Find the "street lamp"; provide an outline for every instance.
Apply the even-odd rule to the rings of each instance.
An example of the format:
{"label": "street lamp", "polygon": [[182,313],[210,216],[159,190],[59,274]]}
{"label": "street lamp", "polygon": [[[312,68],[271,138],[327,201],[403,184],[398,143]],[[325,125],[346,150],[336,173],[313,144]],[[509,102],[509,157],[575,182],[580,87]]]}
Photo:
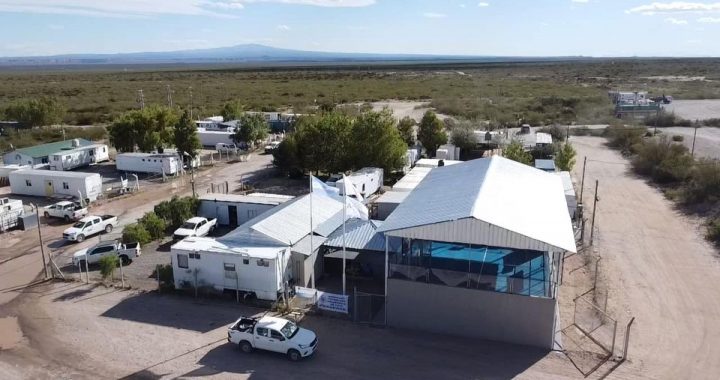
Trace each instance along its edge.
{"label": "street lamp", "polygon": [[189,158],[189,164],[191,168],[191,185],[192,189],[193,197],[196,197],[195,187],[194,178],[194,172],[193,157],[187,152],[183,152],[183,155]]}
{"label": "street lamp", "polygon": [[42,258],[45,278],[46,279],[48,278],[47,267],[47,265],[44,252],[44,246],[41,231],[40,215],[38,206],[33,203],[30,203],[31,207],[35,209],[36,213],[37,220],[37,224],[39,239]]}

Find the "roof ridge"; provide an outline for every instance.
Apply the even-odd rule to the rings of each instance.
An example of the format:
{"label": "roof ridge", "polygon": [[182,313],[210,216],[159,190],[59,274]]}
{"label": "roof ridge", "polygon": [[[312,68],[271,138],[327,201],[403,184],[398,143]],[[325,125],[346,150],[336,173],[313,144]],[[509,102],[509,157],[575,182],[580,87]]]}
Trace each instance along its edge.
{"label": "roof ridge", "polygon": [[492,156],[487,158],[488,162],[488,168],[484,177],[479,186],[475,195],[475,199],[472,207],[470,213],[471,217],[478,219],[477,213],[477,209],[480,202],[482,191],[486,182],[485,179],[492,175],[497,165],[498,160],[494,158],[498,156]]}

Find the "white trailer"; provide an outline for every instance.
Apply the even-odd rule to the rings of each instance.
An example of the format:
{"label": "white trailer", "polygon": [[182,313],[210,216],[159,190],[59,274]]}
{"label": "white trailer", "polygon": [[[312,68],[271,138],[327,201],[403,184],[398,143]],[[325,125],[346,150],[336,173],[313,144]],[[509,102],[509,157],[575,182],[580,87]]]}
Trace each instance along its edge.
{"label": "white trailer", "polygon": [[178,173],[182,170],[182,161],[176,153],[121,153],[116,156],[116,167],[118,171],[138,173],[150,173],[157,174],[174,175]]}
{"label": "white trailer", "polygon": [[[383,184],[383,169],[381,168],[366,167],[352,173],[346,177],[355,187],[360,194],[365,198],[379,191]],[[344,195],[343,189],[344,189],[343,183],[345,182],[341,179],[335,182],[335,186],[340,190],[340,195]]]}
{"label": "white trailer", "polygon": [[273,208],[294,198],[291,196],[271,194],[256,193],[247,195],[233,194],[215,194],[212,193],[200,196],[200,203],[198,215],[210,219],[216,218],[219,225],[239,226],[251,219]]}
{"label": "white trailer", "polygon": [[101,162],[109,161],[109,150],[106,144],[93,144],[66,150],[60,151],[49,156],[49,169],[61,171],[66,170],[72,170],[77,168],[94,164]]}
{"label": "white trailer", "polygon": [[436,159],[451,160],[460,160],[460,148],[455,146],[451,144],[446,144],[439,147],[436,152]]}
{"label": "white trailer", "polygon": [[11,190],[12,194],[49,197],[61,195],[75,197],[86,202],[92,202],[98,199],[102,193],[102,179],[100,175],[95,173],[72,172],[31,169],[25,169],[10,173],[9,178]]}
{"label": "white trailer", "polygon": [[201,237],[189,237],[171,246],[171,260],[174,276],[175,285],[177,289],[210,287],[218,291],[227,289],[255,296],[259,299],[272,301],[276,301],[282,293],[284,284],[290,277],[287,269],[291,254],[290,249],[286,247],[258,246],[236,247],[226,245],[211,238]]}
{"label": "white trailer", "polygon": [[24,209],[23,204],[21,200],[15,200],[7,198],[0,198],[0,232],[3,232],[11,228],[15,227],[19,224],[20,218],[24,213]]}
{"label": "white trailer", "polygon": [[234,135],[234,131],[231,131],[229,127],[228,130],[224,131],[220,130],[208,130],[204,128],[197,128],[197,134],[202,145],[206,147],[215,147],[219,143],[230,144],[234,144],[232,137]]}

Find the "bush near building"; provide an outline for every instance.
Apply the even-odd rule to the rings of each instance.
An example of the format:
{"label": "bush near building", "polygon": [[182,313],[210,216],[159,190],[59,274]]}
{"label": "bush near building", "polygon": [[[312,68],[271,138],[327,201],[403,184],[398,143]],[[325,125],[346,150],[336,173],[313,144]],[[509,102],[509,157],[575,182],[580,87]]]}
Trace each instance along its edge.
{"label": "bush near building", "polygon": [[192,197],[180,197],[174,196],[171,200],[161,202],[154,207],[154,213],[165,222],[166,231],[177,229],[184,221],[195,216],[198,210],[200,203],[199,199]]}
{"label": "bush near building", "polygon": [[150,234],[146,229],[144,225],[140,223],[134,223],[136,224],[131,224],[125,227],[123,231],[122,238],[123,243],[132,243],[137,242],[143,245],[147,244],[153,240]]}
{"label": "bush near building", "polygon": [[115,270],[119,266],[120,261],[117,255],[111,255],[102,257],[99,261],[100,272],[103,279],[104,280],[112,276]]}

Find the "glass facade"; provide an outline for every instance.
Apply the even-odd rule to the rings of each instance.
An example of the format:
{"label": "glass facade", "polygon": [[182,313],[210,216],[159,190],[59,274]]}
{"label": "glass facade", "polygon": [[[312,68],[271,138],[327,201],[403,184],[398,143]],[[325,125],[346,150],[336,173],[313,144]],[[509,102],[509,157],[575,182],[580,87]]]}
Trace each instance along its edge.
{"label": "glass facade", "polygon": [[441,285],[541,297],[551,297],[550,281],[548,277],[547,256],[546,252],[433,241],[410,239],[405,239],[400,253],[389,254],[389,278],[437,284]]}

